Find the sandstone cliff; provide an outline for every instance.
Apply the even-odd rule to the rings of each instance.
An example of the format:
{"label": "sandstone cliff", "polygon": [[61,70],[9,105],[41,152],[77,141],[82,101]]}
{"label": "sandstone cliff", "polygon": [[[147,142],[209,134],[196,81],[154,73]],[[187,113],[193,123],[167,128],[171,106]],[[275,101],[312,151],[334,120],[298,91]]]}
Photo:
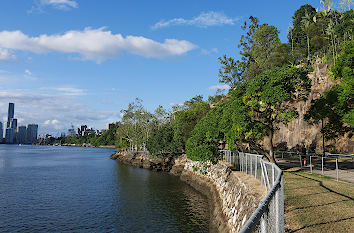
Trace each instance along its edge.
{"label": "sandstone cliff", "polygon": [[[298,118],[290,122],[287,126],[283,125],[280,125],[280,129],[274,136],[274,141],[275,145],[281,144],[287,147],[288,150],[295,149],[295,150],[303,147],[307,148],[312,147],[318,152],[322,151],[322,141],[321,124],[315,125],[310,125],[304,120],[304,116],[310,107],[311,103],[311,100],[319,98],[320,94],[332,87],[335,83],[330,79],[327,65],[320,62],[320,60],[317,60],[314,65],[314,71],[308,75],[312,82],[312,88],[307,100],[294,104],[299,114]],[[353,153],[354,149],[354,145],[353,140],[345,136],[343,136],[335,140],[325,141],[325,144],[327,148],[335,147],[339,153]]]}

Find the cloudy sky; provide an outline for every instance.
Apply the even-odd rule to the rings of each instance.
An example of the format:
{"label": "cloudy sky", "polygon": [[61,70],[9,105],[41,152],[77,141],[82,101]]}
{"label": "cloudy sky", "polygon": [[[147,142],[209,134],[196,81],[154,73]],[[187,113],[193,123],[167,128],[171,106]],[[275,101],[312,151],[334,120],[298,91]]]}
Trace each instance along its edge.
{"label": "cloudy sky", "polygon": [[226,54],[238,57],[237,45],[242,32],[240,26],[250,15],[257,16],[261,22],[275,25],[281,32],[281,40],[286,42],[286,32],[294,12],[304,3],[319,7],[319,0],[306,1],[302,0],[255,0],[251,1],[229,0],[180,0],[176,1],[156,0],[150,1],[88,0],[1,0],[0,5],[0,121],[6,122],[8,102],[15,102],[15,116],[21,125],[32,123],[39,123],[39,132],[57,134],[67,131],[71,124],[75,126],[86,124],[97,129],[103,129],[106,124],[120,119],[120,110],[137,97],[142,99],[147,109],[153,111],[159,104],[168,108],[173,104],[178,104],[198,94],[206,97],[215,93],[218,88],[227,89],[227,86],[218,83],[218,57]]}

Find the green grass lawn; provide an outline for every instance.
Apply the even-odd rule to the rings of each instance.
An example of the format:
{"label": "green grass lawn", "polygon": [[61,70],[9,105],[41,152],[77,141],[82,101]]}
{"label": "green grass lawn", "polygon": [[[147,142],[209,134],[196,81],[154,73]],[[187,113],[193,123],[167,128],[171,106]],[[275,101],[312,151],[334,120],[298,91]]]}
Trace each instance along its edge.
{"label": "green grass lawn", "polygon": [[343,232],[354,233],[354,185],[349,183],[339,181],[326,177],[322,177],[317,175],[299,171],[292,171],[294,172],[284,171],[285,185],[285,232]]}

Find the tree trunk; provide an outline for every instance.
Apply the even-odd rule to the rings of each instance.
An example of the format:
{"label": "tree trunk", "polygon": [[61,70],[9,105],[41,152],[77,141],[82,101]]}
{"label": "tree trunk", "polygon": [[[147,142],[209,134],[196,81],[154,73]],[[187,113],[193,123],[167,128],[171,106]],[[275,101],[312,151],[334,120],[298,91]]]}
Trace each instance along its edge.
{"label": "tree trunk", "polygon": [[273,136],[274,134],[273,130],[271,130],[269,136],[269,156],[270,162],[277,164],[276,163],[276,162],[274,154]]}
{"label": "tree trunk", "polygon": [[307,40],[308,54],[308,62],[310,59],[310,47],[309,36],[307,36]]}

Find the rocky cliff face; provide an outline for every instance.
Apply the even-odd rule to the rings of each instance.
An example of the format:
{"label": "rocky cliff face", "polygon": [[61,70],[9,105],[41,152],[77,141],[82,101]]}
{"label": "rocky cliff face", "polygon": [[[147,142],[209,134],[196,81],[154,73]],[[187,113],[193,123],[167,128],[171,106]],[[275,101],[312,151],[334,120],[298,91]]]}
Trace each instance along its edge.
{"label": "rocky cliff face", "polygon": [[[308,75],[312,82],[312,88],[307,100],[299,102],[294,105],[299,113],[299,117],[291,122],[286,126],[284,125],[280,125],[280,129],[274,136],[274,141],[275,145],[281,144],[287,147],[288,150],[295,149],[303,147],[308,148],[312,146],[317,151],[322,151],[322,143],[321,124],[315,125],[310,125],[304,120],[304,116],[310,107],[311,103],[311,100],[319,98],[321,93],[336,84],[329,78],[327,65],[320,62],[320,60],[317,60],[314,65],[314,71]],[[334,146],[338,152],[345,153],[353,153],[354,144],[352,140],[345,136],[343,136],[335,140],[325,141],[326,148]]]}

